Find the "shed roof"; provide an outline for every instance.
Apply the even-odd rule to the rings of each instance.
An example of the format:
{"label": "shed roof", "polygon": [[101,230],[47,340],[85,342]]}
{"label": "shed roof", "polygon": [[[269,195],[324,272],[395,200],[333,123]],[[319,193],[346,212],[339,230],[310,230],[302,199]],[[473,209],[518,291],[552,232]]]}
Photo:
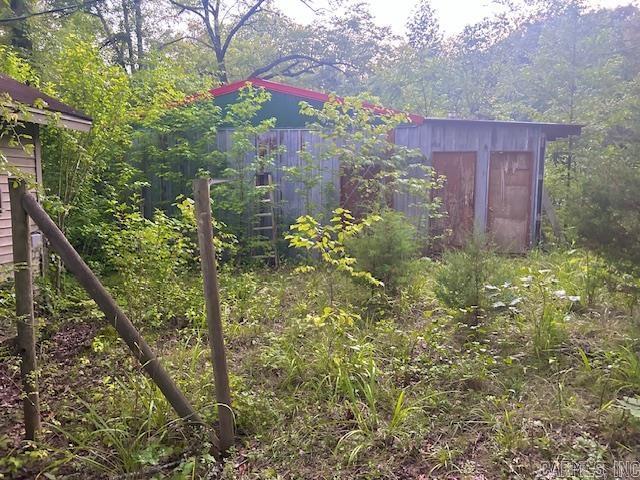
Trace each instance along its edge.
{"label": "shed roof", "polygon": [[552,141],[561,138],[565,138],[574,135],[580,135],[584,125],[578,124],[560,123],[519,121],[503,120],[473,119],[444,118],[432,117],[425,117],[425,123],[442,124],[450,123],[476,125],[483,125],[526,126],[538,126],[542,128],[547,140]]}
{"label": "shed roof", "polygon": [[[49,122],[46,112],[53,112],[61,114],[60,121],[64,127],[84,131],[89,129],[92,121],[91,117],[52,97],[35,88],[20,82],[4,74],[0,73],[0,94],[8,94],[12,102],[15,102],[26,106],[31,114],[28,118],[23,119],[28,122],[45,124]],[[45,103],[44,109],[37,106],[39,99]]]}
{"label": "shed roof", "polygon": [[[427,117],[415,114],[407,114],[412,126],[428,123],[436,124],[441,123],[453,123],[475,125],[534,126],[540,126],[545,134],[547,139],[551,141],[560,138],[565,138],[572,135],[580,135],[583,125],[558,123],[476,119]],[[218,98],[237,93],[243,87],[250,84],[278,94],[282,94],[317,103],[323,103],[328,101],[330,96],[325,93],[282,83],[255,78],[249,78],[212,89],[208,92],[215,98]],[[370,104],[364,104],[377,113],[403,113],[397,110]]]}
{"label": "shed roof", "polygon": [[[300,99],[323,103],[329,101],[330,95],[325,93],[299,87],[272,81],[265,80],[258,78],[251,78],[228,84],[222,86],[208,91],[215,98],[234,93],[247,85],[252,85],[257,87],[261,87],[268,91],[280,93],[300,98]],[[394,109],[383,107],[369,103],[364,103],[365,107],[378,114],[391,114],[406,113]],[[424,117],[413,114],[407,114],[408,117],[412,124],[420,124],[424,122]],[[340,101],[342,97],[335,97]]]}

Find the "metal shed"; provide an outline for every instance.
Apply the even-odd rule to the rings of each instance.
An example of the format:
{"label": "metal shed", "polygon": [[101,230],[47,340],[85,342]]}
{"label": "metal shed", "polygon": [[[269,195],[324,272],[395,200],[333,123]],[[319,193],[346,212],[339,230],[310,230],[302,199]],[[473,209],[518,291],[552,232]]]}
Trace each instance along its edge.
{"label": "metal shed", "polygon": [[[567,124],[455,119],[426,118],[421,125],[400,127],[395,132],[396,143],[420,150],[437,172],[447,177],[447,182],[441,194],[445,209],[448,213],[445,222],[452,231],[452,244],[461,245],[471,233],[484,234],[503,250],[510,252],[523,252],[539,240],[542,208],[542,195],[546,142],[581,134],[581,126]],[[407,198],[397,198],[395,207],[410,214]]]}
{"label": "metal shed", "polygon": [[[398,127],[393,134],[395,143],[422,151],[424,162],[448,179],[440,193],[447,215],[437,227],[451,232],[448,243],[461,246],[472,234],[483,234],[504,252],[524,252],[539,240],[541,217],[545,151],[547,142],[581,133],[581,125],[570,124],[437,118],[428,118],[417,115],[409,115],[409,124]],[[299,165],[301,161],[299,152],[304,149],[317,153],[323,147],[320,138],[306,126],[308,119],[297,112],[300,101],[305,101],[317,107],[329,100],[329,96],[323,93],[265,80],[249,79],[210,90],[214,103],[222,108],[238,100],[238,91],[248,83],[272,92],[271,99],[263,105],[256,121],[274,117],[276,121],[276,128],[256,140],[256,151],[265,148],[281,150],[276,159],[274,178],[282,197],[284,219],[289,220],[302,213],[301,199],[296,194],[297,186],[282,175],[282,167]],[[325,165],[320,166],[323,173],[323,183],[312,192],[314,202],[326,203],[327,190],[341,191],[338,160],[324,159]],[[411,201],[404,195],[395,195],[393,208],[412,216]],[[218,150],[227,151],[231,145],[232,131],[223,129],[218,134]],[[395,111],[371,105],[370,108],[384,112]],[[341,196],[335,195],[336,203]]]}
{"label": "metal shed", "polygon": [[[62,127],[85,132],[91,128],[91,118],[35,88],[19,82],[4,74],[0,74],[0,99],[3,109],[17,115],[16,136],[5,132],[0,137],[0,155],[11,165],[18,167],[38,184],[42,184],[42,171],[41,150],[39,126],[55,121]],[[11,216],[9,197],[8,172],[0,172],[0,266],[10,265],[13,259],[12,254]],[[32,223],[32,246],[35,256],[39,256],[43,238]]]}

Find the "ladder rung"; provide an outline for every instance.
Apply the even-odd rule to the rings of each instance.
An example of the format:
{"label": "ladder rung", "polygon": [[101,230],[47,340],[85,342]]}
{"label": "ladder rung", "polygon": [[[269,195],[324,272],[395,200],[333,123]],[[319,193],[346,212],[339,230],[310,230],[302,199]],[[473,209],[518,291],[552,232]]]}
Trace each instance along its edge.
{"label": "ladder rung", "polygon": [[268,255],[265,254],[261,255],[253,255],[252,258],[275,258],[275,255]]}
{"label": "ladder rung", "polygon": [[273,216],[273,213],[271,212],[266,212],[262,213],[258,213],[254,215],[257,217],[264,217]]}
{"label": "ladder rung", "polygon": [[257,227],[252,228],[255,230],[273,230],[274,226],[261,226]]}
{"label": "ladder rung", "polygon": [[265,203],[271,203],[271,199],[269,198],[265,198],[267,199],[261,199],[260,202]]}

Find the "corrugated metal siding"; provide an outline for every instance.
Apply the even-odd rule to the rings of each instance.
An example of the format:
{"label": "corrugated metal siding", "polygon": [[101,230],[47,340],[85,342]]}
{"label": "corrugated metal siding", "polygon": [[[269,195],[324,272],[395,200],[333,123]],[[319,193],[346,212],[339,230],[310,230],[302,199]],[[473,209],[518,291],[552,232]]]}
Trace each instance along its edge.
{"label": "corrugated metal siding", "polygon": [[[396,143],[407,147],[420,149],[429,164],[433,152],[477,152],[475,191],[475,232],[480,233],[486,232],[487,225],[489,174],[490,156],[491,152],[531,152],[533,157],[533,171],[539,175],[532,175],[531,216],[529,223],[531,244],[535,241],[536,219],[539,215],[537,198],[539,194],[542,174],[540,153],[544,138],[541,126],[505,125],[493,125],[441,124],[428,122],[420,126],[401,126],[396,131]],[[396,208],[408,214],[413,214],[408,208],[406,199],[399,198]]]}
{"label": "corrugated metal siding", "polygon": [[[283,167],[297,167],[304,166],[300,151],[310,151],[314,158],[322,160],[314,170],[313,175],[322,175],[322,180],[311,191],[310,202],[317,208],[337,206],[339,189],[339,164],[337,159],[325,158],[323,152],[326,148],[321,138],[312,131],[305,129],[275,129],[269,132],[269,138],[263,136],[262,141],[271,143],[279,152],[275,157],[275,164],[272,172],[274,181],[278,186],[278,192],[283,219],[287,221],[293,220],[304,213],[304,197],[298,193],[303,187],[302,183],[294,181],[283,172]],[[230,151],[233,142],[231,130],[220,130],[217,136],[217,146],[220,151]],[[249,153],[244,161],[248,164],[254,161],[255,154]]]}
{"label": "corrugated metal siding", "polygon": [[[481,124],[476,125],[429,122],[419,126],[401,126],[395,130],[395,143],[421,152],[424,156],[424,162],[430,166],[433,152],[476,152],[474,227],[476,233],[486,233],[488,213],[489,169],[491,152],[531,152],[533,160],[532,171],[537,174],[532,175],[530,233],[529,238],[535,242],[536,220],[540,215],[537,199],[540,192],[542,169],[541,154],[544,137],[541,126]],[[274,129],[273,134],[278,147],[284,147],[282,153],[277,155],[273,179],[279,184],[284,221],[289,221],[302,214],[304,209],[302,196],[295,192],[302,187],[287,178],[281,170],[283,166],[300,166],[301,160],[299,152],[303,149],[311,150],[315,158],[322,158],[323,143],[320,137],[307,129]],[[319,168],[322,172],[323,181],[312,192],[312,203],[317,207],[330,208],[338,205],[340,183],[338,159],[323,158]],[[394,208],[412,217],[418,215],[413,206],[416,202],[406,194],[396,193],[393,200]],[[219,150],[228,151],[231,147],[231,130],[223,130],[218,133],[217,145]],[[251,162],[253,157],[249,154],[246,162]],[[422,175],[421,171],[416,169],[415,174]]]}

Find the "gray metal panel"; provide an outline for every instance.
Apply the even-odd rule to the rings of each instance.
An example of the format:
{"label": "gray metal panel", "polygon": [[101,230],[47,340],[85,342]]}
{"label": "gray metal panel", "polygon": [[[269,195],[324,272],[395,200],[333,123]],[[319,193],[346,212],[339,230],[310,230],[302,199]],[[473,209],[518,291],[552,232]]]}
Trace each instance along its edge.
{"label": "gray metal panel", "polygon": [[478,138],[478,144],[476,164],[476,175],[475,179],[476,183],[475,195],[474,199],[475,203],[474,227],[476,235],[481,236],[485,234],[487,226],[488,207],[489,173],[490,149],[492,134],[491,129],[485,128],[479,131]]}
{"label": "gray metal panel", "polygon": [[[324,155],[326,148],[321,137],[315,133],[306,129],[273,129],[272,133],[279,152],[275,157],[273,172],[274,181],[278,186],[282,215],[286,221],[290,221],[305,213],[303,186],[302,182],[297,182],[283,172],[283,167],[298,167],[303,166],[303,160],[300,154],[301,150],[311,151],[314,159],[322,159],[320,163],[313,171],[312,175],[322,175],[322,181],[311,190],[311,203],[315,210],[324,209],[330,210],[338,205],[340,184],[339,173],[339,162],[334,158],[329,158]],[[219,131],[217,135],[217,146],[220,151],[228,151],[232,148],[233,138],[233,131],[228,129]],[[250,165],[255,158],[255,152],[249,152],[245,158],[245,165]]]}

